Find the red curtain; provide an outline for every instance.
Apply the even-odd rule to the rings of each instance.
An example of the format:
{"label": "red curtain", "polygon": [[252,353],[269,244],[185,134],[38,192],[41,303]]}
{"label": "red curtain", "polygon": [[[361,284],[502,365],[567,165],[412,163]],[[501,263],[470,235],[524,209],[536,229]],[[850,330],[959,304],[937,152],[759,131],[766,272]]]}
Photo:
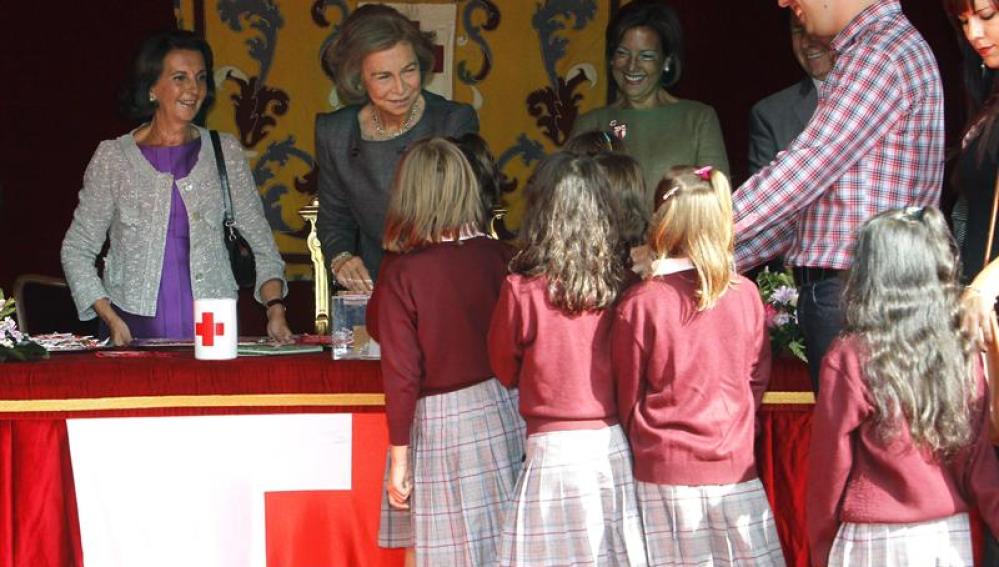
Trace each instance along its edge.
{"label": "red curtain", "polygon": [[0,421],[0,551],[0,567],[83,567],[82,552],[66,425],[64,420]]}

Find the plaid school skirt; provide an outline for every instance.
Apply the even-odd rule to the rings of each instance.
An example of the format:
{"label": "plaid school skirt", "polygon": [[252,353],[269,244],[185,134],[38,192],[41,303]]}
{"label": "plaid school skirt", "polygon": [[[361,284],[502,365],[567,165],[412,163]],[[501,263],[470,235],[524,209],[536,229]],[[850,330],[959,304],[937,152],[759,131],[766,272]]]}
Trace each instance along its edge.
{"label": "plaid school skirt", "polygon": [[663,485],[636,481],[638,500],[643,522],[650,566],[785,566],[785,561],[770,507],[761,482],[757,479],[735,484],[695,486]]}
{"label": "plaid school skirt", "polygon": [[413,488],[408,511],[391,508],[383,490],[378,544],[383,547],[415,547],[417,565],[456,567],[494,564],[502,523],[502,513],[512,494],[523,456],[524,423],[518,412],[516,391],[509,391],[494,378],[457,391],[421,398],[417,404],[411,436],[410,461]]}
{"label": "plaid school skirt", "polygon": [[531,435],[527,441],[527,457],[504,523],[498,563],[503,566],[528,566],[532,567],[582,565],[619,566],[645,566],[646,560],[641,523],[637,507],[630,449],[621,427],[617,425],[595,430],[556,431]]}
{"label": "plaid school skirt", "polygon": [[897,566],[914,567],[944,567],[973,566],[973,559],[968,515],[963,513],[932,521],[903,524],[866,524],[844,523],[840,526],[830,552],[828,566],[869,567]]}

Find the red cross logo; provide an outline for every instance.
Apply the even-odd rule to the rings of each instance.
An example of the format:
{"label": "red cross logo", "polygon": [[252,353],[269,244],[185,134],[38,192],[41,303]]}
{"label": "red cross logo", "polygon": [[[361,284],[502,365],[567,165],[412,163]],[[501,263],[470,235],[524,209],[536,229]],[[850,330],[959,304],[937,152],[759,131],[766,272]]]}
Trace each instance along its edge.
{"label": "red cross logo", "polygon": [[214,312],[203,312],[202,317],[202,322],[196,322],[195,336],[201,337],[203,342],[203,346],[209,347],[214,345],[214,337],[224,335],[224,323],[220,322],[214,323]]}

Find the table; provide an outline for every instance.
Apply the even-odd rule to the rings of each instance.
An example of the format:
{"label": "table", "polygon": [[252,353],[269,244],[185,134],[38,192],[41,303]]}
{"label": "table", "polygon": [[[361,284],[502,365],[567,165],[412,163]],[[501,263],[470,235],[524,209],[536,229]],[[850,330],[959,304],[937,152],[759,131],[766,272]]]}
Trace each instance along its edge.
{"label": "table", "polygon": [[[0,567],[83,566],[83,561],[66,425],[66,418],[107,417],[351,412],[363,425],[362,451],[354,454],[355,479],[350,493],[326,502],[305,501],[289,493],[287,502],[307,519],[279,528],[293,532],[305,525],[320,525],[332,516],[350,515],[352,521],[335,528],[325,547],[308,558],[309,565],[401,565],[400,555],[374,548],[381,472],[386,444],[380,371],[377,362],[330,360],[328,353],[277,357],[245,358],[222,362],[195,361],[188,352],[149,352],[138,358],[114,358],[83,354],[54,355],[49,361],[0,365]],[[813,399],[804,365],[794,360],[777,358],[761,416],[762,433],[756,446],[760,476],[768,491],[789,566],[808,567],[803,511],[805,464]],[[303,558],[301,550],[272,550],[268,546],[268,566],[293,566]],[[284,535],[294,541],[294,533]]]}
{"label": "table", "polygon": [[[294,546],[268,551],[268,565],[291,566],[305,561],[315,565],[401,565],[401,553],[378,550],[375,544],[378,501],[387,440],[383,410],[384,400],[378,363],[363,361],[332,361],[328,353],[277,357],[244,358],[222,362],[195,361],[189,352],[149,351],[136,358],[115,358],[83,354],[56,354],[48,361],[0,365],[0,567],[60,567],[84,565],[66,421],[71,418],[326,413],[350,412],[354,419],[354,443],[366,449],[352,463],[354,481],[350,493],[329,493],[305,503],[296,493],[274,495],[283,507],[300,511],[302,522],[273,527],[284,542],[308,537],[310,526],[330,524],[337,535],[324,542],[313,541],[310,556]],[[346,516],[350,522],[333,522]]]}

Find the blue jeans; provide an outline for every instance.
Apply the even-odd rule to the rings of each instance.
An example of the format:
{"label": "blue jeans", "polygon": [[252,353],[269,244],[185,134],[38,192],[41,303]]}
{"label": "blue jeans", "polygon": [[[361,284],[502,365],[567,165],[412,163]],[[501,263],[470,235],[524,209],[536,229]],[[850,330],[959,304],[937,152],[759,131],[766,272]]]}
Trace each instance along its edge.
{"label": "blue jeans", "polygon": [[843,282],[841,278],[835,277],[806,284],[799,289],[799,298],[797,308],[798,322],[804,336],[810,376],[814,392],[818,395],[819,383],[819,375],[822,359],[832,342],[841,333],[844,323],[844,315],[842,298]]}

